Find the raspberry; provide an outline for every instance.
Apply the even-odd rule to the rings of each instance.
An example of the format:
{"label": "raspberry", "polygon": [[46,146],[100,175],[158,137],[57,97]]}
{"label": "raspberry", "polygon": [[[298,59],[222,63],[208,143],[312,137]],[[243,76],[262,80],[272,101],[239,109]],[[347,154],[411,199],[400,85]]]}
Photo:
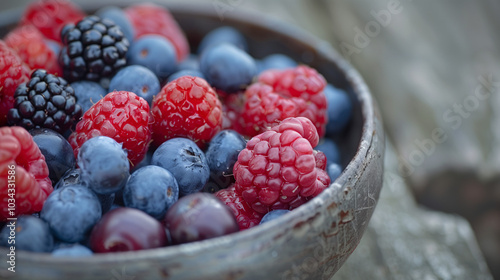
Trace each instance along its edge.
{"label": "raspberry", "polygon": [[259,224],[263,216],[263,214],[256,212],[244,201],[242,197],[238,195],[235,191],[235,186],[234,184],[226,189],[219,190],[215,194],[215,196],[228,206],[232,210],[238,224],[240,228],[240,230],[244,230],[250,228]]}
{"label": "raspberry", "polygon": [[[49,171],[43,155],[30,134],[23,127],[2,127],[0,130],[0,220],[5,220],[10,217],[18,216],[24,214],[30,214],[41,211],[44,202],[53,189],[49,176]],[[9,206],[9,199],[15,198],[15,207]],[[12,178],[15,178],[15,183],[10,182]],[[14,208],[14,214],[8,208]],[[14,192],[9,190],[14,188]]]}
{"label": "raspberry", "polygon": [[135,39],[148,34],[155,34],[165,36],[174,46],[177,53],[177,61],[179,62],[185,59],[190,52],[189,45],[187,40],[183,32],[169,11],[163,7],[150,3],[145,4],[138,4],[130,6],[124,10],[135,29]]}
{"label": "raspberry", "polygon": [[50,128],[62,134],[80,119],[82,112],[81,106],[77,104],[73,89],[63,78],[47,73],[45,70],[39,69],[32,73],[30,80],[25,84],[19,85],[15,92],[14,97],[15,98],[14,107],[9,110],[8,117],[8,121],[9,125],[17,125],[25,127],[26,129],[39,128]]}
{"label": "raspberry", "polygon": [[223,129],[232,129],[236,131],[241,134],[244,134],[243,124],[243,120],[241,116],[245,102],[245,96],[244,92],[240,92],[232,94],[226,94],[220,91],[217,91],[218,94],[222,103],[223,117]]}
{"label": "raspberry", "polygon": [[126,54],[128,50],[129,43],[118,25],[111,21],[106,19],[101,19],[96,16],[87,16],[75,25],[71,24],[65,26],[61,32],[61,36],[63,40],[63,47],[59,56],[59,63],[62,65],[65,79],[71,82],[79,80],[85,80],[106,82],[106,79],[110,79],[116,72],[126,65]]}
{"label": "raspberry", "polygon": [[218,132],[222,129],[222,106],[218,98],[216,93],[204,79],[197,77],[187,76],[183,76],[165,85],[153,101],[152,110],[152,114],[154,121],[152,126],[154,143],[158,146],[167,140],[176,137],[185,137],[191,139],[201,148]]}
{"label": "raspberry", "polygon": [[0,40],[0,126],[6,125],[8,111],[14,106],[14,94],[17,86],[25,82],[29,79],[30,69],[13,50],[6,45],[5,42]]}
{"label": "raspberry", "polygon": [[309,119],[302,117],[286,119],[272,129],[254,137],[248,142],[245,149],[241,151],[233,170],[236,182],[235,191],[257,212],[264,214],[272,210],[281,209],[293,210],[317,195],[330,184],[330,180],[325,170],[326,164],[326,157],[321,153],[315,153],[313,149],[318,143],[319,137],[315,127]]}
{"label": "raspberry", "polygon": [[47,38],[59,42],[61,42],[60,34],[63,27],[67,24],[76,22],[82,19],[86,15],[80,8],[70,1],[64,0],[38,0],[28,5],[21,20],[21,24],[24,25],[28,24],[34,26]]}
{"label": "raspberry", "polygon": [[61,76],[62,72],[58,62],[57,56],[54,52],[45,42],[43,35],[32,25],[27,25],[23,26],[20,26],[9,32],[5,39],[5,43],[14,50],[15,50],[20,57],[27,65],[33,69],[44,69],[53,74]]}
{"label": "raspberry", "polygon": [[242,115],[246,135],[250,136],[254,136],[264,131],[283,120],[290,117],[305,117],[311,120],[317,128],[320,138],[325,134],[325,128],[327,121],[327,102],[323,90],[326,85],[325,79],[315,70],[306,66],[298,66],[298,67],[282,70],[268,70],[263,72],[259,77],[258,82],[251,85],[245,92],[246,100]]}
{"label": "raspberry", "polygon": [[76,129],[70,136],[68,140],[73,148],[75,157],[77,157],[79,149],[87,139],[97,136],[107,136],[122,144],[124,149],[128,151],[128,157],[132,165],[138,164],[144,157],[148,149],[151,137],[151,133],[149,127],[149,105],[144,99],[131,92],[123,91],[115,91],[108,94],[91,107],[83,116],[81,121],[77,124]]}

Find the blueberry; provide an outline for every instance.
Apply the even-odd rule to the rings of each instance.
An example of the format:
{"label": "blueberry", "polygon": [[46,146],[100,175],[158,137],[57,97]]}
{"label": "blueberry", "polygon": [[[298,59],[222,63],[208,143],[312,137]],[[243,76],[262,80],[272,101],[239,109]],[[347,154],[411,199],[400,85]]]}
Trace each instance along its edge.
{"label": "blueberry", "polygon": [[72,243],[82,241],[101,217],[102,213],[101,206],[97,197],[90,189],[82,185],[73,185],[55,190],[51,193],[45,202],[41,212],[41,218],[47,222],[54,236],[63,241]]}
{"label": "blueberry", "polygon": [[236,29],[232,27],[227,26],[223,26],[213,30],[206,35],[204,37],[200,43],[198,50],[198,54],[202,54],[206,50],[214,46],[225,43],[231,44],[242,50],[246,52],[248,51],[248,46],[245,38],[241,32]]}
{"label": "blueberry", "polygon": [[124,11],[118,7],[112,6],[108,6],[102,8],[98,10],[95,14],[101,18],[110,20],[114,22],[115,24],[119,26],[122,32],[129,42],[129,43],[133,41],[135,32],[134,28]]}
{"label": "blueberry", "polygon": [[67,171],[54,186],[54,189],[64,188],[65,187],[73,185],[84,184],[81,180],[80,175],[81,177],[81,171],[79,168],[75,168]]}
{"label": "blueberry", "polygon": [[[15,246],[16,250],[24,250],[34,252],[49,252],[53,250],[54,243],[54,239],[46,222],[36,217],[29,215],[24,215],[17,218],[17,221],[8,221],[3,227],[0,232],[0,246],[7,247]],[[14,238],[10,237],[14,235]]]}
{"label": "blueberry", "polygon": [[135,208],[141,210],[157,219],[163,218],[168,209],[178,199],[179,193],[179,188],[176,180],[168,170],[158,166],[151,165],[149,166],[143,167],[131,174],[123,191],[123,199],[126,207]]}
{"label": "blueberry", "polygon": [[328,164],[327,168],[327,172],[330,178],[331,182],[333,182],[339,177],[342,172],[342,168],[339,164],[335,163],[330,163],[332,164]]}
{"label": "blueberry", "polygon": [[192,76],[199,77],[205,79],[204,74],[197,70],[182,70],[177,72],[176,72],[169,76],[167,82],[170,82],[174,80],[183,76]]}
{"label": "blueberry", "polygon": [[162,82],[171,74],[176,70],[177,57],[175,49],[170,41],[159,35],[144,35],[132,43],[132,44],[127,53],[128,63],[132,65],[141,65],[151,70],[158,78]]}
{"label": "blueberry", "polygon": [[143,98],[151,105],[154,96],[158,94],[160,90],[160,83],[158,79],[154,73],[146,67],[139,65],[132,65],[126,67],[122,69],[111,79],[109,87],[109,91],[128,91],[133,92],[139,96]]}
{"label": "blueberry", "polygon": [[323,152],[327,158],[327,163],[328,165],[332,163],[340,163],[340,152],[337,145],[332,139],[328,138],[323,138],[320,142],[314,149]]}
{"label": "blueberry", "polygon": [[111,194],[123,188],[129,176],[129,163],[126,152],[122,148],[121,144],[117,143],[114,139],[104,136],[97,136],[86,141],[80,148],[77,159],[81,172],[81,179],[95,192],[101,194]]}
{"label": "blueberry", "polygon": [[286,214],[290,212],[290,210],[273,210],[264,215],[265,216],[261,219],[260,224],[262,224],[266,222],[270,221],[282,216],[282,215]]}
{"label": "blueberry", "polygon": [[233,130],[223,130],[214,136],[210,142],[206,154],[207,161],[210,169],[210,179],[204,189],[210,192],[214,192],[220,189],[226,188],[233,183],[234,183],[233,168],[238,158],[239,152],[246,147],[246,142],[242,136]]}
{"label": "blueberry", "polygon": [[258,67],[259,73],[266,70],[273,69],[283,69],[292,68],[297,66],[297,62],[288,56],[281,54],[273,54],[264,58],[258,63]]}
{"label": "blueberry", "polygon": [[171,172],[177,181],[179,187],[180,195],[181,196],[197,192],[201,190],[209,179],[210,171],[204,152],[191,140],[186,138],[173,138],[160,145],[154,153],[151,163],[164,168]]}
{"label": "blueberry", "polygon": [[[88,187],[86,183],[82,181],[80,181],[81,171],[78,167],[77,169],[68,170],[57,183],[54,187],[54,189],[64,188],[65,187],[75,185],[83,185]],[[105,213],[110,210],[113,203],[115,199],[115,193],[107,194],[101,194],[95,193],[101,205],[102,212]]]}
{"label": "blueberry", "polygon": [[76,243],[74,244],[63,244],[53,251],[52,252],[52,256],[57,257],[79,257],[92,256],[93,252],[88,248],[80,244]]}
{"label": "blueberry", "polygon": [[334,135],[340,132],[344,129],[351,118],[352,112],[352,103],[347,93],[343,90],[336,88],[332,85],[328,83],[324,90],[327,100],[328,107],[327,105],[328,122],[326,127],[326,131],[327,135]]}
{"label": "blueberry", "polygon": [[233,213],[233,211],[212,194],[204,193],[194,193],[181,198],[168,210],[162,222],[170,234],[173,244],[179,244],[208,239],[229,234],[240,230]]}
{"label": "blueberry", "polygon": [[33,139],[41,151],[49,168],[49,177],[54,185],[68,170],[69,170],[75,167],[75,160],[73,150],[68,141],[60,134],[50,129],[42,128],[30,130],[30,133],[33,137]]}
{"label": "blueberry", "polygon": [[71,85],[75,91],[75,95],[77,98],[77,103],[82,107],[82,111],[85,112],[94,104],[97,102],[107,94],[107,92],[99,83],[88,81],[79,81],[71,83]]}
{"label": "blueberry", "polygon": [[178,63],[177,67],[177,71],[186,70],[195,70],[199,71],[199,60],[197,55],[191,54],[189,56],[182,61]]}
{"label": "blueberry", "polygon": [[242,89],[252,82],[253,77],[256,75],[257,71],[256,62],[250,55],[234,46],[229,44],[222,44],[213,47],[204,52],[200,61],[200,68],[209,83],[214,87],[228,93],[233,93]]}

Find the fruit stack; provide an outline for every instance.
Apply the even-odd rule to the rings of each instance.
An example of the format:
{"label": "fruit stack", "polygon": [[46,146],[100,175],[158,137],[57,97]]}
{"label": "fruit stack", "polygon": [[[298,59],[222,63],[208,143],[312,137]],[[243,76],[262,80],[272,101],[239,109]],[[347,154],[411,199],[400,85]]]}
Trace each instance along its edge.
{"label": "fruit stack", "polygon": [[352,105],[347,93],[329,84],[319,72],[282,54],[273,54],[257,60],[248,53],[247,37],[230,25],[214,29],[196,46],[190,45],[183,31],[166,8],[153,4],[137,4],[122,8],[109,6],[89,15],[68,0],[37,0],[29,5],[17,27],[9,32],[0,42],[0,219],[5,223],[0,233],[0,246],[10,246],[9,237],[12,225],[16,227],[16,249],[49,253],[55,256],[87,256],[96,253],[137,250],[168,246],[212,238],[247,229],[287,214],[318,195],[341,174],[340,152],[332,138],[342,133],[349,124]]}

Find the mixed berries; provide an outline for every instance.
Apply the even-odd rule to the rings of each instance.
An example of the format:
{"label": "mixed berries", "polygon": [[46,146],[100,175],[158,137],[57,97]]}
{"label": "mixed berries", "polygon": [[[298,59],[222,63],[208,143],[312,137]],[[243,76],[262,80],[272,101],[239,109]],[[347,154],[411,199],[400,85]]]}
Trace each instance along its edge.
{"label": "mixed berries", "polygon": [[100,253],[141,250],[175,245],[218,237],[272,222],[317,196],[341,174],[346,160],[334,140],[348,128],[353,108],[349,93],[330,85],[318,71],[283,54],[271,54],[260,59],[251,56],[246,36],[234,27],[224,26],[213,30],[192,46],[168,9],[154,4],[135,4],[125,8],[105,7],[92,14],[87,14],[69,0],[36,0],[28,6],[19,25],[0,40],[0,220],[0,246],[9,246],[9,233],[15,228],[17,249],[50,253],[55,257],[82,257]]}

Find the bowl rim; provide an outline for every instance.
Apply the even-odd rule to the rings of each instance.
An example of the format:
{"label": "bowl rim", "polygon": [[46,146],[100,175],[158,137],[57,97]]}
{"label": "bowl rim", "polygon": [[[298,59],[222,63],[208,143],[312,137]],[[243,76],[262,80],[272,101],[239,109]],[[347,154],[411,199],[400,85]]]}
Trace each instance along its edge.
{"label": "bowl rim", "polygon": [[[151,249],[135,251],[95,254],[91,256],[75,258],[68,258],[52,257],[49,253],[19,252],[19,259],[23,261],[31,261],[47,265],[76,264],[80,265],[114,263],[121,261],[135,261],[167,258],[181,254],[192,255],[224,245],[229,246],[248,240],[257,235],[262,235],[271,229],[285,226],[301,216],[316,212],[325,201],[329,201],[336,198],[340,193],[344,192],[345,183],[353,178],[356,178],[359,171],[360,163],[364,162],[372,144],[375,133],[375,102],[365,82],[357,70],[334,49],[331,44],[310,34],[297,25],[291,25],[283,21],[277,20],[258,12],[246,10],[242,11],[233,10],[223,17],[229,21],[257,26],[268,31],[298,42],[317,51],[318,55],[337,67],[344,75],[360,105],[363,122],[361,136],[355,153],[339,177],[333,182],[319,195],[300,207],[281,217],[259,226],[224,236],[190,243]],[[217,18],[217,14],[211,5],[206,4],[193,6],[186,3],[167,3],[156,1],[148,1],[167,8],[173,14],[187,14],[200,15]],[[14,23],[19,20],[19,15],[22,14],[23,8],[17,8],[0,12],[0,26]],[[104,5],[93,1],[86,3],[76,2],[87,10],[96,10]],[[106,5],[126,6],[138,2],[113,0],[106,2]],[[8,250],[0,247],[0,252]]]}

